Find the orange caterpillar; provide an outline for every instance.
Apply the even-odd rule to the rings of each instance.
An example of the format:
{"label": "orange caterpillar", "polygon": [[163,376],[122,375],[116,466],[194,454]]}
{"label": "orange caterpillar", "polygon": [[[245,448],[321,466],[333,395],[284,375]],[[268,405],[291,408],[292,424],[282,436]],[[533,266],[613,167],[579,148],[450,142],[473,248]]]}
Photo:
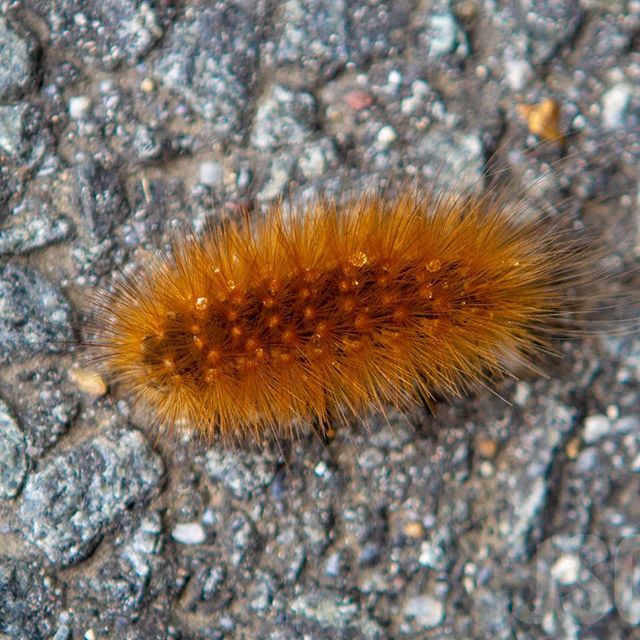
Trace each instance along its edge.
{"label": "orange caterpillar", "polygon": [[191,428],[204,437],[219,436],[234,443],[246,437],[290,437],[310,421],[327,427],[333,418],[349,419],[367,409],[457,396],[472,386],[504,373],[515,363],[530,364],[536,353],[547,348],[549,335],[567,310],[568,289],[580,281],[586,260],[573,241],[524,215],[522,206],[488,196],[464,197],[411,192],[391,199],[367,195],[342,204],[321,198],[301,214],[288,215],[278,204],[260,222],[222,225],[198,239],[188,235],[176,243],[172,255],[158,258],[116,282],[112,293],[101,292],[95,315],[93,349],[110,375],[163,426]]}

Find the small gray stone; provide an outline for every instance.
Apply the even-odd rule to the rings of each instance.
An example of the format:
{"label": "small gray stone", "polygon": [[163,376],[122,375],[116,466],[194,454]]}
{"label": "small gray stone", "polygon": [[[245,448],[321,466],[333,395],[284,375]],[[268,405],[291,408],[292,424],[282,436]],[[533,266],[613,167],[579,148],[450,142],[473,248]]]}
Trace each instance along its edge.
{"label": "small gray stone", "polygon": [[286,0],[282,9],[282,16],[278,23],[280,31],[275,53],[276,65],[295,65],[297,72],[301,71],[309,81],[331,77],[350,62],[358,65],[375,55],[388,55],[395,46],[399,49],[404,46],[403,29],[407,23],[409,15],[407,3],[400,0],[379,0],[375,2],[350,2],[346,0]]}
{"label": "small gray stone", "polygon": [[0,105],[0,160],[4,154],[16,165],[25,164],[31,164],[41,157],[44,151],[44,144],[47,137],[42,135],[42,129],[38,112],[25,103],[10,105]]}
{"label": "small gray stone", "polygon": [[614,433],[619,434],[636,433],[640,432],[640,416],[636,415],[629,415],[617,419],[614,424]]}
{"label": "small gray stone", "polygon": [[148,577],[150,570],[149,557],[157,555],[162,548],[162,521],[158,512],[152,511],[145,516],[141,521],[139,526],[124,546],[122,550],[121,556],[131,567],[136,575],[142,578]]}
{"label": "small gray stone", "polygon": [[543,64],[550,59],[560,46],[569,41],[575,34],[583,20],[584,13],[578,0],[566,0],[562,2],[555,0],[523,0],[511,3],[497,3],[493,0],[483,0],[487,15],[497,33],[493,34],[495,51],[500,52],[504,60],[515,59],[524,59],[535,66]]}
{"label": "small gray stone", "polygon": [[36,48],[32,39],[16,31],[6,19],[0,19],[0,100],[4,100],[17,97],[32,82],[34,69],[33,56]]}
{"label": "small gray stone", "polygon": [[377,145],[380,150],[386,149],[392,145],[397,139],[397,134],[393,127],[389,125],[384,125],[378,132],[376,139]]}
{"label": "small gray stone", "polygon": [[238,498],[245,499],[260,491],[271,482],[276,472],[276,460],[267,454],[258,452],[243,452],[242,454],[214,448],[207,451],[205,461],[205,469],[208,475],[212,480],[220,482],[234,495]]}
{"label": "small gray stone", "polygon": [[269,164],[268,169],[267,180],[258,194],[258,199],[262,201],[269,201],[281,196],[289,182],[294,169],[295,161],[294,155],[288,152],[284,152],[273,156]]}
{"label": "small gray stone", "polygon": [[17,423],[6,404],[0,399],[0,499],[14,498],[18,493],[26,476],[27,462],[25,451],[25,438]]}
{"label": "small gray stone", "polygon": [[57,442],[69,427],[78,410],[78,396],[66,380],[66,373],[58,369],[43,368],[19,375],[13,398],[18,416],[23,427],[28,444],[27,454],[31,457],[40,457]]}
{"label": "small gray stone", "polygon": [[51,460],[47,466],[31,476],[24,489],[22,502],[18,514],[26,538],[41,549],[53,564],[60,566],[73,564],[85,558],[96,545],[104,531],[135,503],[145,498],[159,483],[163,470],[161,459],[152,452],[145,438],[138,431],[123,431],[99,436]]}
{"label": "small gray stone", "polygon": [[220,565],[211,567],[207,567],[200,576],[201,588],[201,598],[204,600],[211,600],[220,594],[226,577],[226,569]]}
{"label": "small gray stone", "polygon": [[72,631],[67,625],[63,624],[58,627],[52,639],[53,640],[69,640],[72,636]]}
{"label": "small gray stone", "polygon": [[19,640],[42,640],[53,637],[56,626],[56,619],[62,606],[60,593],[51,577],[44,574],[42,569],[24,559],[16,559],[0,556],[0,636]]}
{"label": "small gray stone", "polygon": [[21,117],[27,107],[23,105],[17,105],[13,106],[0,106],[0,152],[8,156],[17,156],[23,147],[21,121]]}
{"label": "small gray stone", "polygon": [[554,563],[551,568],[550,574],[557,582],[563,585],[572,585],[576,583],[578,579],[581,565],[579,556],[573,553],[568,553],[560,556]]}
{"label": "small gray stone", "polygon": [[340,574],[344,567],[344,560],[340,552],[334,552],[329,555],[325,562],[324,567],[324,575],[330,578],[337,578]]}
{"label": "small gray stone", "polygon": [[304,145],[302,153],[298,159],[298,165],[304,177],[310,180],[324,175],[328,167],[337,162],[337,156],[334,143],[330,138],[324,138],[315,143]]}
{"label": "small gray stone", "polygon": [[509,558],[520,559],[525,552],[527,539],[534,527],[540,523],[549,488],[545,480],[562,439],[573,427],[575,416],[575,409],[556,400],[550,394],[539,415],[531,415],[530,419],[540,427],[530,428],[518,439],[512,438],[504,454],[510,462],[510,469],[500,469],[495,478],[498,485],[504,486],[504,495],[500,494],[500,503],[496,497],[496,503],[502,506],[497,527],[504,541],[504,550]]}
{"label": "small gray stone", "polygon": [[64,351],[72,335],[70,323],[71,310],[68,303],[59,290],[30,268],[9,263],[0,268],[0,364],[27,359],[37,354],[56,353]]}
{"label": "small gray stone", "polygon": [[104,239],[109,235],[115,226],[123,221],[129,213],[129,206],[118,176],[92,160],[87,160],[76,167],[77,196],[81,213],[98,239]]}
{"label": "small gray stone", "polygon": [[235,3],[225,1],[188,7],[167,38],[153,67],[154,72],[160,82],[186,98],[196,112],[210,122],[217,133],[223,136],[234,135],[241,136],[243,115],[250,103],[250,91],[254,84],[257,65],[259,36],[263,22],[259,3]]}
{"label": "small gray stone", "polygon": [[548,60],[560,47],[571,39],[579,28],[583,20],[584,14],[581,4],[578,0],[521,0],[514,4],[518,15],[518,21],[527,34],[529,54],[535,64],[540,64]]}
{"label": "small gray stone", "polygon": [[275,587],[272,578],[267,574],[261,573],[254,578],[251,590],[248,595],[249,599],[249,606],[251,610],[259,612],[267,610],[271,604]]}
{"label": "small gray stone", "polygon": [[324,591],[317,591],[299,596],[291,604],[291,609],[295,615],[302,616],[317,623],[323,627],[342,629],[348,628],[358,614],[359,606],[350,599],[337,591]]}
{"label": "small gray stone", "polygon": [[144,162],[156,159],[160,157],[162,150],[162,145],[156,136],[156,132],[152,127],[140,124],[135,127],[131,140],[131,148],[137,161]]}
{"label": "small gray stone", "polygon": [[[130,522],[117,532],[114,548],[107,554],[102,555],[95,564],[91,575],[88,579],[79,573],[76,594],[82,604],[78,609],[83,609],[89,600],[99,603],[99,619],[107,624],[117,624],[137,618],[148,596],[155,593],[156,584],[162,581],[161,576],[164,562],[160,554],[162,547],[162,523],[158,511],[151,511],[145,515],[132,531],[129,527]],[[156,633],[145,635],[141,631],[142,637],[157,637]],[[77,603],[69,602],[66,604],[71,608]]]}
{"label": "small gray stone", "polygon": [[425,136],[417,150],[417,161],[423,161],[422,174],[429,179],[436,178],[438,182],[438,187],[443,188],[455,185],[457,192],[461,192],[468,188],[481,190],[484,165],[485,165],[484,148],[480,135],[471,132],[464,134],[434,130],[430,130]]}
{"label": "small gray stone", "polygon": [[30,198],[23,201],[13,212],[7,223],[0,230],[0,256],[22,254],[60,242],[66,239],[71,235],[73,228],[71,221],[64,215],[55,216],[50,213],[46,204],[37,199]]}
{"label": "small gray stone", "polygon": [[327,75],[332,74],[349,60],[350,52],[347,34],[347,18],[343,0],[334,1],[322,0],[286,0],[282,8],[283,14],[282,29],[276,52],[276,60],[278,64],[303,64],[317,74],[323,67]]}
{"label": "small gray stone", "polygon": [[255,525],[249,517],[244,512],[237,512],[230,521],[230,530],[225,539],[230,539],[233,549],[231,555],[231,560],[234,566],[240,565],[244,560],[248,559],[250,552],[258,547],[258,539]]}
{"label": "small gray stone", "polygon": [[272,86],[270,95],[259,106],[255,117],[251,137],[251,145],[262,151],[272,151],[286,148],[299,147],[309,135],[317,116],[317,106],[314,97],[309,93],[291,90],[279,85]]}
{"label": "small gray stone", "polygon": [[155,6],[162,3],[153,3],[137,0],[111,0],[105,3],[98,0],[86,0],[80,5],[74,0],[31,0],[29,4],[46,19],[50,27],[53,47],[72,47],[87,63],[109,70],[113,69],[122,63],[130,64],[147,53],[163,33],[161,18]]}
{"label": "small gray stone", "polygon": [[447,55],[456,54],[460,57],[465,57],[468,53],[469,49],[465,32],[461,27],[452,13],[441,13],[432,15],[429,17],[426,28],[420,35],[420,40],[427,49],[427,59],[435,59]]}

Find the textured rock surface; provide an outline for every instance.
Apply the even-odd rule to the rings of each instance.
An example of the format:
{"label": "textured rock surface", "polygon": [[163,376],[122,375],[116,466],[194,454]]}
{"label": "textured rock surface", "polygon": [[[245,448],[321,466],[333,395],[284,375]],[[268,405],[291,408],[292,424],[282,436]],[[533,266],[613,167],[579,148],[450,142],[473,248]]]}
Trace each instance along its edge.
{"label": "textured rock surface", "polygon": [[41,639],[54,637],[56,630],[56,618],[61,608],[61,591],[52,578],[37,564],[18,560],[5,556],[0,556],[0,632],[10,638],[26,638]]}
{"label": "textured rock surface", "polygon": [[38,354],[56,353],[65,350],[65,342],[71,338],[70,317],[70,306],[58,288],[31,269],[9,263],[0,268],[0,364],[23,360]]}
{"label": "textured rock surface", "polygon": [[36,47],[34,41],[27,31],[17,32],[14,26],[5,19],[0,18],[0,99],[12,98],[18,95],[28,87],[33,79],[34,66],[33,61]]}
{"label": "textured rock surface", "polygon": [[[68,369],[85,363],[76,345],[94,288],[172,240],[184,227],[251,210],[256,216],[278,196],[304,202],[310,195],[433,181],[474,190],[493,183],[525,188],[532,202],[573,234],[587,228],[606,249],[602,266],[614,276],[594,286],[594,297],[638,289],[640,122],[639,2],[310,0],[193,2],[0,0],[0,509],[0,634],[3,638],[332,639],[459,638],[595,640],[636,637],[640,622],[637,571],[640,528],[640,344],[637,331],[558,344],[560,356],[538,363],[546,376],[526,373],[449,405],[438,403],[435,417],[420,410],[368,416],[327,444],[309,435],[298,442],[232,451],[176,438],[157,438],[144,416],[135,414],[115,386],[106,395],[92,396],[75,387]],[[517,108],[551,98],[561,105],[560,129],[570,133],[565,151],[532,135]],[[616,303],[599,318],[610,322],[638,316],[637,305]]]}
{"label": "textured rock surface", "polygon": [[51,39],[54,46],[70,48],[79,54],[88,64],[111,70],[119,64],[134,64],[139,57],[145,54],[162,35],[161,17],[156,7],[164,7],[165,2],[153,3],[137,0],[116,0],[106,3],[90,1],[83,4],[81,8],[72,0],[28,0],[24,4],[38,12],[46,20],[51,32]]}
{"label": "textured rock surface", "polygon": [[102,436],[52,460],[31,476],[24,490],[18,515],[24,527],[27,539],[41,549],[53,564],[68,565],[79,561],[89,553],[102,533],[127,510],[157,487],[163,469],[160,459],[151,452],[145,439],[140,433],[131,431]]}
{"label": "textured rock surface", "polygon": [[18,424],[6,404],[0,399],[0,499],[14,498],[18,493],[22,485],[26,472],[27,464],[25,450],[25,438]]}
{"label": "textured rock surface", "polygon": [[223,2],[207,7],[205,3],[189,7],[174,25],[158,56],[153,68],[160,82],[185,97],[196,112],[211,122],[215,131],[225,136],[237,134],[249,103],[256,76],[261,32],[267,19],[263,2]]}

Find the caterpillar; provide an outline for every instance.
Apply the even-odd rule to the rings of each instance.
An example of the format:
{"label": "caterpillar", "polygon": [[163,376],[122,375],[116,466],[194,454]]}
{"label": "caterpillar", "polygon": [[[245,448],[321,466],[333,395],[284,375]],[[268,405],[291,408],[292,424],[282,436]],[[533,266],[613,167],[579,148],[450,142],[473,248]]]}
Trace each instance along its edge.
{"label": "caterpillar", "polygon": [[349,421],[368,409],[433,402],[437,398],[457,398],[476,385],[487,385],[516,367],[534,367],[539,355],[551,349],[551,341],[572,305],[571,291],[588,279],[588,253],[570,233],[554,228],[513,199],[497,195],[458,195],[445,191],[409,188],[394,196],[368,193],[349,199],[319,198],[299,212],[276,203],[262,219],[226,222],[197,236],[189,232],[176,240],[170,253],[156,256],[127,276],[116,277],[111,291],[101,290],[94,305],[90,350],[110,379],[166,429],[186,428],[204,439],[218,438],[234,444],[245,439],[292,438],[313,424],[326,431],[333,420]]}

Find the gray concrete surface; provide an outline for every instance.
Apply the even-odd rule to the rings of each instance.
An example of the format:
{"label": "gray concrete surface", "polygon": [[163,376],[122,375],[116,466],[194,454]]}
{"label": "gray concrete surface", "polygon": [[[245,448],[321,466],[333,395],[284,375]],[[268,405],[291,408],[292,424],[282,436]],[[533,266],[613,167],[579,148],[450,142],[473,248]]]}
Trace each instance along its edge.
{"label": "gray concrete surface", "polygon": [[[459,0],[224,0],[200,2],[118,0],[0,0],[0,638],[113,638],[382,639],[386,638],[609,639],[640,637],[640,339],[637,332],[598,333],[558,345],[562,356],[545,362],[545,375],[505,381],[427,413],[370,415],[326,445],[311,437],[280,449],[230,451],[157,437],[114,388],[103,398],[84,393],[67,373],[82,357],[67,346],[81,335],[84,307],[94,288],[165,242],[184,221],[199,229],[206,219],[250,205],[257,211],[282,194],[303,201],[317,193],[386,186],[408,178],[477,189],[495,170],[577,234],[587,229],[607,247],[601,265],[614,274],[600,289],[633,292],[640,241],[638,201],[640,142],[640,2],[616,0]],[[557,99],[567,150],[533,137],[516,106]],[[638,317],[631,302],[602,312],[607,321]]]}

